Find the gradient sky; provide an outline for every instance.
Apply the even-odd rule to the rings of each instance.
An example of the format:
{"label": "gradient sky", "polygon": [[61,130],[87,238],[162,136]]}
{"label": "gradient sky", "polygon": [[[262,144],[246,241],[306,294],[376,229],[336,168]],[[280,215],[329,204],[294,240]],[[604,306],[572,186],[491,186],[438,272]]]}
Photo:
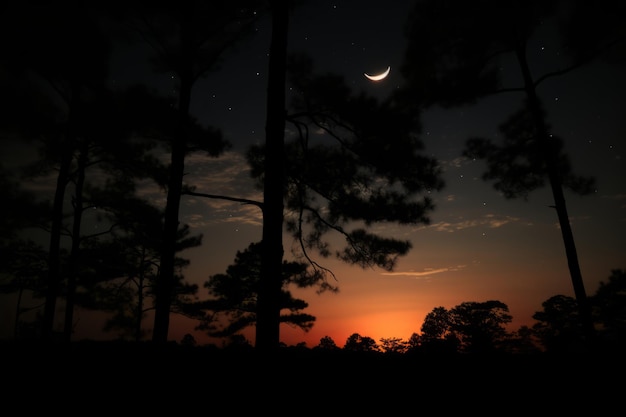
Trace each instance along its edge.
{"label": "gradient sky", "polygon": [[[408,339],[413,332],[419,332],[425,315],[437,306],[451,308],[465,301],[499,300],[508,305],[513,318],[511,329],[534,322],[531,315],[542,309],[541,303],[556,294],[574,296],[557,217],[549,188],[531,193],[529,201],[507,200],[479,177],[485,164],[460,157],[464,143],[470,136],[498,137],[498,127],[519,105],[523,97],[518,93],[488,99],[475,106],[443,111],[437,109],[425,114],[423,138],[427,149],[445,166],[446,189],[433,196],[437,205],[429,226],[378,227],[382,233],[412,240],[413,250],[398,262],[396,271],[365,270],[336,262],[325,262],[337,275],[340,293],[316,295],[313,291],[292,291],[310,304],[306,311],[318,318],[309,333],[283,325],[280,339],[289,344],[305,341],[309,347],[317,344],[322,336],[330,335],[340,347],[353,332],[375,339],[397,337]],[[577,174],[597,176],[598,190],[594,195],[582,197],[565,193],[587,294],[595,292],[599,281],[607,280],[612,269],[626,267],[626,165],[623,156],[626,139],[626,78],[618,68],[596,65],[546,83],[539,89],[555,133],[563,137]],[[290,50],[305,50],[313,56],[316,71],[341,73],[356,92],[361,91],[383,98],[403,82],[397,69],[403,60],[405,41],[402,28],[411,2],[390,2],[383,7],[375,2],[316,2],[292,14]],[[220,126],[233,143],[264,142],[266,53],[269,42],[269,26],[260,26],[256,39],[249,46],[242,46],[218,73],[210,75],[206,80],[207,95],[196,94],[197,110],[225,122]],[[257,208],[186,197],[185,220],[205,233],[204,246],[188,251],[194,262],[186,274],[190,280],[221,272],[233,261],[232,251],[244,249],[251,239],[261,239],[261,223]],[[229,194],[248,187],[247,167],[235,152],[225,158],[207,163],[189,163],[189,182],[204,192]],[[529,49],[536,70],[555,68],[560,53],[555,43],[539,38]],[[369,82],[362,74],[383,71],[389,65],[392,69],[388,78],[378,83]],[[288,252],[292,238],[285,236],[284,245]],[[241,196],[260,199],[260,195],[252,192]],[[517,81],[513,74],[504,79]]]}
{"label": "gradient sky", "polygon": [[[498,126],[519,106],[523,97],[519,92],[482,100],[478,105],[448,110],[434,109],[423,116],[423,139],[427,151],[440,160],[445,169],[446,188],[432,196],[436,204],[429,226],[374,226],[376,232],[411,241],[414,247],[391,274],[379,269],[364,270],[330,260],[319,260],[336,274],[340,291],[336,294],[291,289],[294,295],[307,301],[310,307],[303,311],[318,318],[309,333],[285,325],[281,326],[281,340],[289,345],[303,342],[313,348],[323,336],[330,336],[340,347],[353,332],[375,339],[398,337],[404,339],[419,331],[425,315],[437,307],[452,308],[463,302],[497,300],[507,304],[513,319],[510,330],[535,323],[531,316],[542,308],[540,304],[556,294],[574,296],[562,239],[549,188],[532,192],[528,201],[506,199],[480,178],[485,164],[461,157],[464,142],[472,135],[498,140]],[[612,269],[626,268],[626,164],[623,158],[626,141],[626,78],[619,69],[597,63],[541,85],[539,91],[555,134],[563,138],[577,174],[596,176],[598,185],[595,195],[581,197],[565,192],[586,291],[592,296],[601,281],[607,281]],[[315,71],[340,73],[354,89],[383,98],[403,83],[398,69],[403,59],[405,42],[403,28],[410,1],[378,2],[344,1],[316,1],[295,10],[291,18],[290,50],[308,52],[314,59]],[[202,121],[220,128],[235,147],[218,160],[195,155],[187,159],[187,183],[197,187],[196,191],[262,200],[261,194],[253,189],[242,153],[249,144],[265,142],[265,96],[270,27],[267,18],[259,23],[257,36],[225,55],[221,68],[200,81],[194,91],[192,113]],[[261,238],[261,216],[257,208],[230,202],[184,196],[180,222],[189,224],[194,232],[204,234],[203,245],[181,254],[192,261],[185,274],[187,281],[200,285],[200,297],[206,296],[202,284],[211,275],[225,272],[237,253]],[[112,72],[119,75],[119,86],[133,79],[147,80],[165,91],[175,92],[176,80],[161,74],[145,75],[149,68],[144,55],[125,49],[113,63]],[[529,49],[536,78],[540,71],[558,65],[559,51],[556,44],[545,38],[532,43]],[[169,338],[179,341],[188,332],[201,344],[211,340],[193,329],[196,322],[172,316]],[[96,336],[99,329],[85,319],[78,324],[76,339]],[[377,84],[364,78],[363,72],[378,73],[391,65],[391,74]],[[515,67],[504,67],[505,80],[517,87]],[[147,189],[145,194],[164,203],[165,196]],[[284,245],[287,254],[293,241],[285,234]],[[245,333],[253,343],[254,329]],[[146,320],[143,327],[152,328],[152,321]]]}

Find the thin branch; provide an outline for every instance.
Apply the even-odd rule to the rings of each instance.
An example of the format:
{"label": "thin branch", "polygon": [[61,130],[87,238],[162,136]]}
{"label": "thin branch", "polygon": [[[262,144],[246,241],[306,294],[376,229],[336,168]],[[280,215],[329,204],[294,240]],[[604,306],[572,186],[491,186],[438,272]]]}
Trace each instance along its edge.
{"label": "thin branch", "polygon": [[331,275],[335,281],[339,281],[333,271],[321,265],[310,257],[303,238],[303,225],[304,221],[303,218],[303,214],[305,207],[304,201],[301,200],[298,222],[298,236],[297,236],[303,255],[315,271],[323,271]]}
{"label": "thin branch", "polygon": [[108,230],[96,233],[95,234],[85,235],[80,238],[81,240],[82,241],[96,237],[107,234],[111,233],[116,226],[119,226],[116,224],[114,224],[110,226]]}
{"label": "thin branch", "polygon": [[593,61],[598,57],[608,51],[616,45],[626,40],[624,36],[614,39],[603,47],[599,48],[596,52],[590,55],[569,67],[558,71],[548,73],[537,79],[537,80],[534,84],[535,88],[543,81],[548,78],[556,76],[565,74],[573,70],[581,67]]}
{"label": "thin branch", "polygon": [[581,61],[569,67],[564,69],[547,73],[542,76],[535,81],[534,86],[536,87],[542,82],[549,78],[557,76],[563,75],[586,64],[589,61]]}
{"label": "thin branch", "polygon": [[263,203],[258,201],[248,199],[232,197],[220,195],[207,194],[203,193],[199,193],[191,191],[183,191],[182,194],[185,195],[189,195],[214,199],[219,199],[237,202],[253,205],[259,207],[263,212]]}

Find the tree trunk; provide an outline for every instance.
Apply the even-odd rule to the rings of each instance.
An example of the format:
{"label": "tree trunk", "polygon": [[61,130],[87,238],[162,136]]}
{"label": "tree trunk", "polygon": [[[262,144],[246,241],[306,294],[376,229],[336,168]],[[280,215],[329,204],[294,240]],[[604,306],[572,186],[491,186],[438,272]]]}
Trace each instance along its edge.
{"label": "tree trunk", "polygon": [[63,224],[63,210],[65,195],[73,154],[69,139],[71,132],[70,127],[68,137],[63,145],[59,170],[57,178],[53,207],[48,259],[48,274],[46,292],[46,296],[42,327],[42,339],[45,341],[52,341],[54,333],[54,323],[57,298],[59,294],[61,283],[61,261],[60,257],[61,235]]}
{"label": "tree trunk", "polygon": [[77,175],[73,205],[74,209],[70,258],[68,268],[68,278],[66,298],[65,316],[63,336],[65,342],[70,342],[73,328],[73,317],[77,284],[77,265],[79,257],[81,237],[81,227],[83,211],[83,191],[85,179],[85,172],[88,154],[88,146],[86,142],[83,142],[78,161],[77,170]]}
{"label": "tree trunk", "polygon": [[184,173],[184,162],[187,144],[187,133],[192,83],[192,78],[189,74],[181,77],[181,88],[179,100],[179,125],[177,131],[177,138],[172,141],[171,162],[169,175],[167,201],[165,211],[162,249],[159,275],[157,281],[155,313],[153,336],[153,341],[159,343],[167,343],[168,336],[171,304],[174,294],[174,267],[176,252],[176,245],[179,223],[179,215]]}
{"label": "tree trunk", "polygon": [[138,298],[135,313],[136,318],[135,325],[134,333],[136,342],[141,342],[141,330],[143,314],[144,292],[145,270],[147,266],[146,257],[146,252],[145,247],[142,247],[141,252],[139,273],[138,278]]}
{"label": "tree trunk", "polygon": [[544,147],[544,153],[549,180],[553,196],[566,253],[568,265],[584,333],[590,348],[595,340],[595,331],[590,303],[586,293],[579,263],[573,234],[570,223],[560,175],[558,171],[558,151],[554,146],[549,134],[531,76],[524,52],[520,49],[517,53],[524,79],[529,106],[537,130],[537,134]]}
{"label": "tree trunk", "polygon": [[284,139],[285,119],[285,97],[286,63],[288,28],[288,2],[279,0],[271,2],[273,20],[269,64],[267,98],[265,169],[262,244],[261,276],[257,304],[257,316],[255,348],[260,351],[272,351],[279,347],[280,339],[280,295],[282,287],[282,267],[283,251],[282,238],[285,177],[284,169],[285,159]]}

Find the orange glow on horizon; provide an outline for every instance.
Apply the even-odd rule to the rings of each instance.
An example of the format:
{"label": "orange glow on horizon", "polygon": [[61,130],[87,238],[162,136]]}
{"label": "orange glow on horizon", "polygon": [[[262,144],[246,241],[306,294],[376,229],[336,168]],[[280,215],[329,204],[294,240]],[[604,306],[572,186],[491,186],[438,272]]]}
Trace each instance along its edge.
{"label": "orange glow on horizon", "polygon": [[338,347],[343,347],[349,336],[356,333],[363,337],[370,337],[379,345],[381,338],[400,338],[407,341],[413,333],[420,333],[420,328],[427,311],[424,311],[423,317],[418,317],[415,311],[397,311],[385,313],[376,313],[343,318],[327,318],[317,323],[310,331],[306,333],[300,329],[290,327],[285,325],[281,326],[281,341],[290,346],[305,342],[307,347],[312,348],[318,345],[321,338],[327,336],[331,337]]}

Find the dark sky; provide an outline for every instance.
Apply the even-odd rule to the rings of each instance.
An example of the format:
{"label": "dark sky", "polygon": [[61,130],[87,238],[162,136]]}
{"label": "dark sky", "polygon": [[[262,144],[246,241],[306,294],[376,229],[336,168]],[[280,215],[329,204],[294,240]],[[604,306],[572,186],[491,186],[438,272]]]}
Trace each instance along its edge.
{"label": "dark sky", "polygon": [[[408,338],[419,330],[425,315],[437,306],[450,308],[467,301],[499,300],[507,304],[514,319],[512,329],[532,322],[531,317],[549,297],[559,294],[574,296],[565,253],[549,188],[533,192],[528,201],[506,199],[480,178],[484,164],[461,157],[464,142],[472,135],[498,140],[498,126],[521,105],[523,95],[514,93],[488,98],[473,106],[444,110],[435,108],[423,115],[423,138],[427,151],[445,166],[446,189],[432,196],[437,206],[430,226],[375,226],[383,233],[412,240],[413,250],[400,260],[396,271],[364,270],[331,261],[325,264],[337,274],[340,293],[317,295],[312,291],[293,291],[311,305],[306,311],[318,318],[310,333],[288,327],[281,328],[282,339],[289,344],[305,341],[309,347],[316,345],[321,337],[329,335],[341,346],[352,332],[378,339],[392,337]],[[626,80],[621,69],[602,64],[594,64],[543,84],[539,90],[555,134],[563,138],[577,174],[596,176],[599,188],[592,196],[581,197],[565,193],[587,292],[594,293],[600,281],[607,280],[612,269],[626,268],[626,164],[623,158],[626,141]],[[402,32],[412,2],[328,1],[310,1],[291,15],[289,47],[292,51],[305,51],[313,57],[316,71],[342,74],[355,92],[363,91],[382,99],[404,82],[399,71],[406,43]],[[201,122],[219,127],[235,147],[220,159],[192,156],[187,162],[187,182],[201,192],[261,199],[260,193],[252,189],[242,152],[248,144],[265,141],[265,94],[270,30],[268,18],[259,22],[256,36],[225,55],[220,68],[199,82],[194,92],[192,112]],[[236,253],[261,237],[261,221],[258,209],[229,202],[184,197],[181,222],[191,224],[193,231],[204,235],[204,246],[184,253],[192,262],[186,273],[187,280],[201,286],[210,274],[224,273]],[[166,93],[176,94],[176,79],[167,74],[150,74],[145,53],[121,49],[112,64],[113,77],[119,87],[135,78],[150,82]],[[547,26],[529,46],[529,57],[536,73],[559,65],[562,55]],[[173,318],[170,337],[177,340],[190,331],[195,323]],[[390,65],[390,76],[379,82],[368,81],[362,73],[379,73]],[[520,81],[514,67],[502,64],[508,83]],[[153,189],[144,191],[161,204],[166,196]],[[284,244],[287,252],[292,242],[286,234]],[[87,326],[78,329],[89,335]],[[193,333],[202,342],[202,334]]]}
{"label": "dark sky", "polygon": [[[329,334],[340,345],[353,332],[379,340],[382,336],[407,338],[419,329],[425,315],[437,306],[451,308],[465,301],[499,300],[507,304],[514,319],[512,328],[532,323],[531,314],[541,309],[541,303],[556,294],[573,295],[565,253],[549,188],[532,193],[529,200],[507,200],[479,177],[484,168],[483,162],[466,160],[461,154],[465,140],[474,135],[498,140],[498,126],[521,105],[522,94],[514,93],[486,99],[474,106],[446,110],[434,109],[423,116],[425,148],[444,164],[447,187],[434,197],[437,205],[430,227],[386,227],[384,233],[411,239],[415,248],[401,260],[394,274],[330,263],[339,278],[340,293],[317,296],[312,291],[301,294],[310,304],[309,312],[317,317],[316,326],[307,334],[284,326],[281,335],[294,343],[305,340],[310,347]],[[583,197],[565,194],[587,291],[592,294],[600,281],[608,279],[611,269],[624,267],[626,243],[626,167],[623,156],[626,139],[626,80],[621,70],[604,64],[596,64],[543,84],[539,90],[555,134],[563,137],[577,174],[597,176],[598,188],[594,195]],[[403,29],[410,2],[392,2],[384,7],[372,2],[335,2],[319,1],[293,13],[291,24],[290,49],[308,51],[314,58],[317,71],[341,73],[356,92],[361,91],[383,98],[404,81],[397,70],[403,59],[405,42]],[[234,143],[264,141],[264,98],[269,27],[259,26],[258,38],[223,65],[223,70],[206,78],[206,92],[196,95],[198,108],[224,122],[221,126]],[[232,258],[218,255],[231,238],[233,247],[241,249],[251,237],[261,238],[256,210],[197,200],[190,203],[189,217],[206,227],[205,247],[193,252],[213,254],[194,264],[190,271],[221,273]],[[562,54],[552,36],[534,40],[528,51],[536,72],[557,68]],[[244,166],[240,176],[231,164],[229,178],[207,176],[208,167],[204,166],[197,178],[207,192],[219,185],[227,192],[246,182]],[[389,77],[377,84],[366,79],[362,74],[383,71],[388,66],[392,67]],[[511,65],[504,79],[519,87],[516,68]],[[215,172],[224,172],[224,164],[216,163]],[[209,214],[205,210],[206,205],[215,208]],[[213,233],[221,237],[211,244]],[[285,248],[292,242],[286,236]]]}

